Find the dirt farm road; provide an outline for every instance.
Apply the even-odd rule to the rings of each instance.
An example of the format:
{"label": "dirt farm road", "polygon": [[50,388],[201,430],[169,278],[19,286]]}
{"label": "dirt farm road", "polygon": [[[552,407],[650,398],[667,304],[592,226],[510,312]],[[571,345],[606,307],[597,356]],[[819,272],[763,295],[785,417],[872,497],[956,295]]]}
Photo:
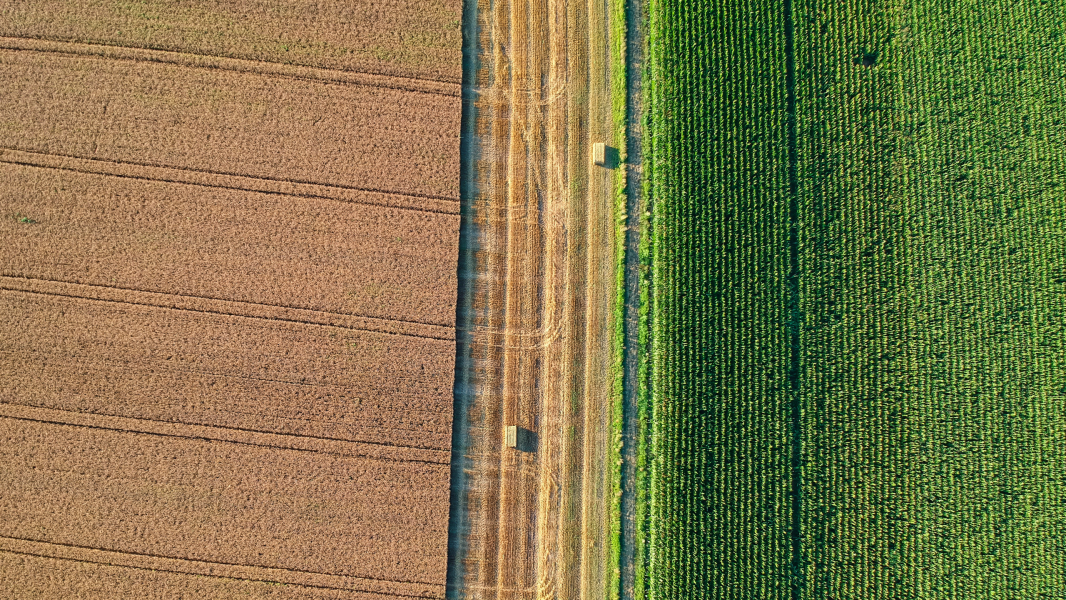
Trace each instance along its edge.
{"label": "dirt farm road", "polygon": [[[614,449],[611,426],[614,393],[613,344],[616,277],[615,171],[591,163],[591,146],[598,140],[619,147],[612,124],[608,34],[611,30],[606,3],[580,3],[561,0],[502,1],[468,2],[464,35],[464,119],[462,236],[459,275],[458,342],[449,551],[448,598],[604,598],[611,583],[609,506],[611,502]],[[504,446],[504,427],[516,424],[525,434],[517,449]]]}

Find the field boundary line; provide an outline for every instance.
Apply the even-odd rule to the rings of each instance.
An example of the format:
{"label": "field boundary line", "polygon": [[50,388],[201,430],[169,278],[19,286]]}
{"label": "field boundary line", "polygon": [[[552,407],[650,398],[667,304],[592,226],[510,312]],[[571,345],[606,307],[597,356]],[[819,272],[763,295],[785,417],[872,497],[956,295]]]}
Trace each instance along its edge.
{"label": "field boundary line", "polygon": [[331,327],[439,341],[454,341],[454,329],[448,326],[392,319],[335,313],[308,309],[169,293],[29,277],[0,272],[0,291],[28,293],[92,301],[106,302],[215,315],[276,321],[301,325]]}
{"label": "field boundary line", "polygon": [[286,568],[238,564],[105,549],[71,544],[0,535],[0,552],[132,569],[156,571],[182,575],[196,575],[254,582],[281,583],[309,588],[431,599],[443,598],[444,585],[413,581],[398,581],[368,577],[359,577]]}
{"label": "field boundary line", "polygon": [[446,197],[275,178],[269,178],[232,173],[208,171],[184,167],[166,166],[43,152],[0,146],[0,163],[26,167],[60,170],[89,175],[107,176],[151,182],[188,185],[234,191],[326,200],[411,211],[459,216],[459,200]]}
{"label": "field boundary line", "polygon": [[450,451],[388,443],[351,440],[214,425],[208,425],[88,412],[82,412],[0,401],[0,418],[60,426],[77,427],[133,434],[227,443],[272,449],[319,453],[337,456],[391,462],[409,462],[448,466]]}
{"label": "field boundary line", "polygon": [[153,64],[165,64],[190,68],[255,75],[285,79],[389,89],[400,91],[460,98],[462,84],[435,80],[358,71],[349,71],[218,56],[183,52],[45,38],[0,36],[0,50],[42,53]]}

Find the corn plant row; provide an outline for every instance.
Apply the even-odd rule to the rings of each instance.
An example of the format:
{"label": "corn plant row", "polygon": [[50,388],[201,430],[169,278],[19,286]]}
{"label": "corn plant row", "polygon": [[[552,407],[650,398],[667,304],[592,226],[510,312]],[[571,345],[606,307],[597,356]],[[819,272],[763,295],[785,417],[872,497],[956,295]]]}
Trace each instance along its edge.
{"label": "corn plant row", "polygon": [[646,162],[651,230],[648,493],[647,598],[1053,598],[1066,590],[1066,352],[1066,48],[1062,43],[1066,5],[1031,0],[970,3],[922,0],[905,4],[869,1],[655,2],[650,3]]}

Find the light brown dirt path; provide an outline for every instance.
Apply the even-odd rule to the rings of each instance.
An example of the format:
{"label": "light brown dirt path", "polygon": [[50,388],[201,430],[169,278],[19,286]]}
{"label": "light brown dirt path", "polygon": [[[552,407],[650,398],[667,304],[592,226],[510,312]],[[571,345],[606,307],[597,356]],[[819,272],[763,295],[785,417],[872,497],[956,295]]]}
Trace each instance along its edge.
{"label": "light brown dirt path", "polygon": [[[614,171],[591,164],[591,143],[600,140],[617,149],[611,120],[607,13],[605,4],[546,0],[469,2],[466,23],[465,135],[456,396],[448,596],[455,598],[606,598],[611,579],[609,521],[615,451],[610,430],[614,387],[613,350],[616,245]],[[505,426],[518,425],[530,438],[517,449],[504,447]]]}

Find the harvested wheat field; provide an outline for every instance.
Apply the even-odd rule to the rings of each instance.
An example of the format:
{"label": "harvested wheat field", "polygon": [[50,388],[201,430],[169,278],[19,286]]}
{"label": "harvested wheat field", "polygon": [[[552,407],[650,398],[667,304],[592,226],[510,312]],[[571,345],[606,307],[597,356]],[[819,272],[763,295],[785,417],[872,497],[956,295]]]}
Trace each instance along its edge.
{"label": "harvested wheat field", "polygon": [[461,3],[453,0],[429,3],[404,0],[355,1],[341,0],[291,0],[283,3],[266,0],[200,0],[176,3],[163,0],[68,1],[60,0],[1,0],[0,5],[0,36],[91,43],[104,46],[146,48],[199,55],[318,67],[330,69],[459,83],[460,79]]}
{"label": "harvested wheat field", "polygon": [[225,2],[10,2],[0,2],[0,515],[0,598],[442,598],[445,594],[459,241],[460,2],[449,0],[429,9],[417,2]]}

